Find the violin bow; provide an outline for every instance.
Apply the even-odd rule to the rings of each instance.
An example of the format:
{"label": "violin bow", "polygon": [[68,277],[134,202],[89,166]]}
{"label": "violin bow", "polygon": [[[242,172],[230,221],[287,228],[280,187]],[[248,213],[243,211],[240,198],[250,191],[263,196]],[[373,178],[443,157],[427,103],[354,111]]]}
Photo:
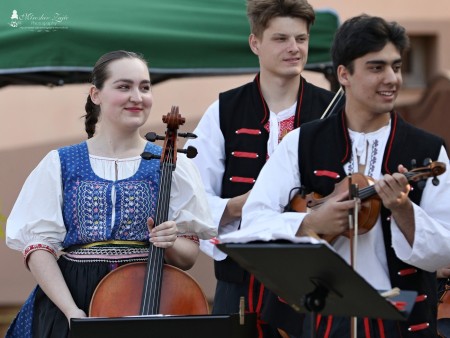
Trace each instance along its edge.
{"label": "violin bow", "polygon": [[342,86],[341,86],[334,96],[332,100],[322,115],[320,119],[323,119],[327,117],[332,114],[334,110],[337,106],[340,101],[344,95],[344,92]]}
{"label": "violin bow", "polygon": [[[349,182],[349,200],[354,200],[354,208],[348,210],[349,216],[349,224],[350,232],[349,230],[350,251],[350,255],[351,267],[356,271],[356,263],[358,240],[358,224],[359,202],[359,196],[358,183],[353,183],[350,175]],[[351,333],[350,338],[357,338],[357,317],[355,316],[350,317],[351,323],[351,327],[350,329]]]}

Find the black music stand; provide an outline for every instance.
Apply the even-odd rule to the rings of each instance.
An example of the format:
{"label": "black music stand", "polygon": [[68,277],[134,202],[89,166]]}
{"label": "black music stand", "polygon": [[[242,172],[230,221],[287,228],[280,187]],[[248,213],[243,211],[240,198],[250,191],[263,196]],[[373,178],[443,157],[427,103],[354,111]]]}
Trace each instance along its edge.
{"label": "black music stand", "polygon": [[71,319],[71,328],[69,338],[122,338],[126,337],[139,338],[212,338],[238,338],[257,337],[256,324],[256,313],[244,314],[244,323],[240,324],[240,314],[224,315],[200,315],[178,316],[145,316],[110,318],[87,318]]}
{"label": "black music stand", "polygon": [[278,242],[230,243],[217,244],[218,248],[226,253],[245,269],[250,272],[269,289],[283,299],[297,311],[303,313],[320,313],[326,315],[378,318],[392,320],[406,320],[411,312],[417,295],[416,291],[401,291],[400,295],[390,300],[401,302],[404,306],[401,312],[391,303],[384,298],[357,273],[353,270],[348,263],[325,244],[295,243],[282,241]]}

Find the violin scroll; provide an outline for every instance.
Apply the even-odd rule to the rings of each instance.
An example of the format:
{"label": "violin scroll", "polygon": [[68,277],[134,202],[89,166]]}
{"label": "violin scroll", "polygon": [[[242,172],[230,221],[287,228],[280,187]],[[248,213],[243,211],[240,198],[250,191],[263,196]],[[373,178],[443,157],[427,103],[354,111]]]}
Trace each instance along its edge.
{"label": "violin scroll", "polygon": [[406,173],[405,174],[408,180],[414,182],[418,182],[420,187],[424,187],[424,184],[420,182],[428,178],[433,177],[432,184],[436,186],[439,184],[439,179],[436,177],[442,175],[446,171],[446,167],[445,163],[441,162],[433,162],[429,159],[424,160],[424,166],[419,168],[415,167],[415,159],[412,162],[413,169]]}

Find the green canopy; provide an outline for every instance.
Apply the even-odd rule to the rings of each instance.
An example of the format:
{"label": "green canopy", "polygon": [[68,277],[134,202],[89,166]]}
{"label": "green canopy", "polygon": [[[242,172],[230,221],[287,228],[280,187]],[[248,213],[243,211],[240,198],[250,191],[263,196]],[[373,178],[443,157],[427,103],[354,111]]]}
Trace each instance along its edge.
{"label": "green canopy", "polygon": [[[86,82],[93,65],[100,55],[111,50],[124,49],[142,53],[149,61],[153,81],[158,82],[172,77],[207,75],[251,73],[256,72],[258,67],[257,58],[250,50],[248,44],[249,26],[247,21],[245,0],[134,0],[122,1],[100,0],[82,1],[56,0],[1,0],[0,5],[0,87],[12,84],[36,84],[57,85]],[[324,71],[331,66],[329,50],[334,33],[338,25],[338,16],[332,11],[318,11],[312,31],[307,69]]]}

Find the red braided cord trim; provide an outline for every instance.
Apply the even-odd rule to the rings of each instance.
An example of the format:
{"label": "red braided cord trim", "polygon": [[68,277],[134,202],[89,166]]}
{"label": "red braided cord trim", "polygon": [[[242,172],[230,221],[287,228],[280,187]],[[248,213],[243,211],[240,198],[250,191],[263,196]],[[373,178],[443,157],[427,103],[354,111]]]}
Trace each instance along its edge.
{"label": "red braided cord trim", "polygon": [[188,239],[192,241],[198,245],[199,245],[199,239],[197,235],[181,235],[177,236],[180,237]]}
{"label": "red braided cord trim", "polygon": [[51,247],[45,244],[31,244],[24,249],[23,254],[24,259],[24,263],[28,270],[28,265],[27,261],[30,254],[35,251],[39,250],[43,250],[48,252],[51,253],[57,260],[57,255],[54,249]]}

